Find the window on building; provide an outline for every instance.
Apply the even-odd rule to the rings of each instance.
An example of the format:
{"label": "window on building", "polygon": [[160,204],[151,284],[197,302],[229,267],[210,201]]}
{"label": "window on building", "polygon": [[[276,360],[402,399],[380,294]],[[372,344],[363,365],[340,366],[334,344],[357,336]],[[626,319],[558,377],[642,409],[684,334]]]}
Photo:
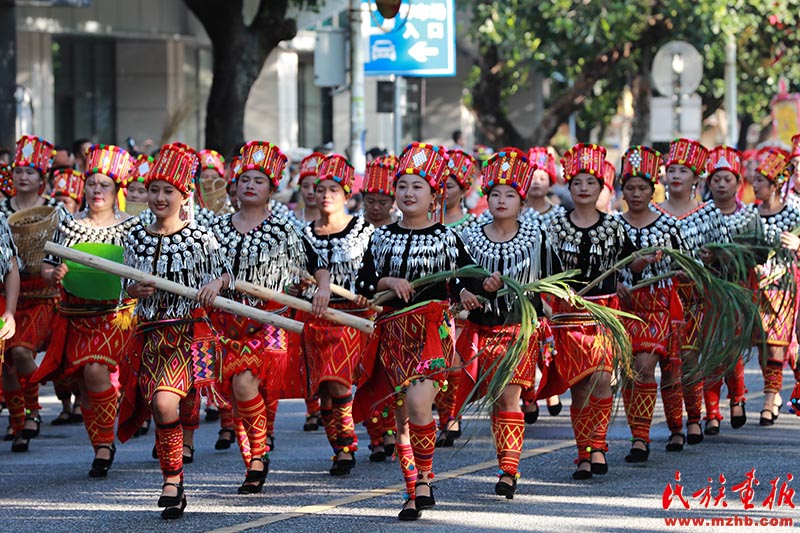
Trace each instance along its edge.
{"label": "window on building", "polygon": [[298,138],[300,146],[312,148],[333,140],[333,100],[330,89],[326,87],[322,88],[314,85],[313,56],[306,57],[300,56],[298,66],[298,121],[299,127]]}
{"label": "window on building", "polygon": [[116,143],[115,66],[115,50],[113,40],[93,39],[60,36],[53,39],[52,50],[53,58],[55,119],[56,143],[69,145],[75,138],[88,137],[97,142],[108,143]]}

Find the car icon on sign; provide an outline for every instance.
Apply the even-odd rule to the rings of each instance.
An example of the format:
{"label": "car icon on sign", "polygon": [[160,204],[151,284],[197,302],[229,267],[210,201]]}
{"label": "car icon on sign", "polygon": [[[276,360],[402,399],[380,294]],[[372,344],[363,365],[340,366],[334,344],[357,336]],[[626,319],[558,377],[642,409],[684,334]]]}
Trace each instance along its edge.
{"label": "car icon on sign", "polygon": [[382,40],[377,40],[373,43],[371,52],[372,60],[384,59],[388,59],[391,61],[396,61],[397,59],[396,49],[394,44],[391,40],[380,39]]}

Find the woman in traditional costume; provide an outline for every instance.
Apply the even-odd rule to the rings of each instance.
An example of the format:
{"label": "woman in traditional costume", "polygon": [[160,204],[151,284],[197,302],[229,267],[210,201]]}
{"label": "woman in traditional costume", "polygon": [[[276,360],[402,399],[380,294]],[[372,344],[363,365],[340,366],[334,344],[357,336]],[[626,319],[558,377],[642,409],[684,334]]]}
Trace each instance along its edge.
{"label": "woman in traditional costume", "polygon": [[[53,256],[45,259],[42,275],[49,285],[62,288],[59,310],[52,327],[54,333],[44,359],[35,376],[38,381],[43,382],[60,377],[76,377],[81,393],[81,407],[85,427],[95,454],[89,477],[106,477],[115,457],[114,428],[117,411],[117,391],[111,379],[128,347],[129,338],[132,332],[128,331],[134,302],[111,294],[99,301],[94,295],[97,287],[84,288],[80,295],[70,291],[82,291],[78,285],[61,287],[63,281],[73,277],[67,264]],[[84,243],[104,244],[122,247],[129,232],[139,221],[118,210],[116,202],[119,189],[128,177],[134,160],[124,149],[112,145],[94,145],[87,151],[85,185],[86,209],[72,216],[64,217],[59,225],[53,241],[69,248]]]}
{"label": "woman in traditional costume", "polygon": [[131,369],[131,376],[138,376],[138,390],[130,384],[126,389],[126,405],[135,407],[134,411],[121,416],[120,437],[124,442],[139,426],[147,411],[140,398],[151,408],[156,424],[156,445],[164,482],[158,505],[165,508],[161,518],[170,519],[181,517],[186,504],[183,482],[183,432],[177,406],[196,387],[212,387],[216,345],[216,338],[204,308],[211,304],[223,287],[232,288],[232,275],[213,232],[182,218],[181,211],[191,195],[193,177],[197,167],[196,153],[179,144],[163,146],[146,180],[150,208],[156,220],[147,226],[140,223],[132,228],[125,243],[125,263],[131,267],[199,290],[196,301],[157,289],[149,282],[129,282],[126,289],[129,295],[138,299],[135,313],[138,320],[137,333],[142,349]]}

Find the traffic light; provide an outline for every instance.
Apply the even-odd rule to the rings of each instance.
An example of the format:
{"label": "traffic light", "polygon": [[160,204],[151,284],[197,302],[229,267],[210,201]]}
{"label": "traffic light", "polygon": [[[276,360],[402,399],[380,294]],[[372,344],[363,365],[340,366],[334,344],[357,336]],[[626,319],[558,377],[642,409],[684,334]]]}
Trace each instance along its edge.
{"label": "traffic light", "polygon": [[375,0],[376,5],[379,13],[386,19],[392,19],[398,14],[401,3],[401,0]]}

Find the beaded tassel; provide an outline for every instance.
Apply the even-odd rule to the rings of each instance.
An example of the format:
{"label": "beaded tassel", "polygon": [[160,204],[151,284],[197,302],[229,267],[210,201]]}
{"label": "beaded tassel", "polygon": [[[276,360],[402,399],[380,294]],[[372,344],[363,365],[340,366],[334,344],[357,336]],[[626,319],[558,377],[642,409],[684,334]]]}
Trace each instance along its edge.
{"label": "beaded tassel", "polygon": [[335,452],[343,451],[346,453],[352,453],[358,450],[358,441],[353,420],[352,413],[353,397],[351,393],[343,397],[332,397],[333,411],[333,421],[336,431],[336,445],[334,449]]}
{"label": "beaded tassel", "polygon": [[435,449],[436,431],[436,423],[432,421],[424,425],[417,425],[411,422],[408,423],[410,434],[410,443],[414,453],[415,465],[420,473],[428,472],[432,471],[433,458]]}
{"label": "beaded tassel", "polygon": [[156,423],[156,445],[161,469],[164,476],[183,476],[183,430],[179,419],[172,422],[164,424]]}
{"label": "beaded tassel", "polygon": [[650,442],[650,430],[652,422],[657,395],[657,383],[648,383],[632,382],[623,387],[622,394],[628,423],[631,430],[631,434],[634,439],[641,439],[648,443]]}
{"label": "beaded tassel", "polygon": [[22,389],[10,390],[4,389],[3,393],[9,413],[9,424],[15,435],[19,435],[24,430],[25,416],[25,406],[24,395]]}
{"label": "beaded tassel", "polygon": [[268,452],[266,441],[267,432],[266,427],[266,408],[263,399],[259,393],[254,398],[244,401],[237,401],[237,409],[248,437],[250,448],[251,457],[261,457]]}
{"label": "beaded tassel", "polygon": [[199,428],[200,422],[200,404],[198,391],[194,387],[189,390],[187,395],[180,401],[179,407],[180,421],[183,428],[187,430],[195,430]]}
{"label": "beaded tassel", "polygon": [[501,472],[516,476],[518,472],[518,466],[524,438],[524,414],[520,412],[508,412],[501,411],[492,416],[497,418],[497,425],[498,431],[495,433],[494,440],[498,457],[499,468]]}
{"label": "beaded tassel", "polygon": [[93,412],[94,424],[96,428],[94,435],[90,434],[90,438],[93,446],[110,443],[114,443],[114,424],[117,412],[117,394],[115,388],[112,386],[104,391],[96,393],[89,391],[88,396],[91,411]]}
{"label": "beaded tassel", "polygon": [[415,499],[416,482],[418,477],[418,472],[415,465],[415,456],[411,444],[403,444],[398,442],[395,449],[398,460],[406,487],[407,494],[410,499]]}

